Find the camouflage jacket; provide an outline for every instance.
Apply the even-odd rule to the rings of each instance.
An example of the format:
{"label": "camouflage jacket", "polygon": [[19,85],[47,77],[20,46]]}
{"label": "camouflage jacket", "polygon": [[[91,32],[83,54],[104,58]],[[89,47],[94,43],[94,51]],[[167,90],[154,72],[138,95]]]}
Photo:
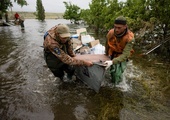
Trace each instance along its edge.
{"label": "camouflage jacket", "polygon": [[73,65],[84,65],[84,62],[82,60],[78,60],[73,57],[75,57],[75,53],[73,51],[72,47],[72,43],[70,39],[64,44],[60,43],[59,37],[57,37],[55,33],[57,26],[55,26],[49,30],[46,34],[45,38],[44,39],[44,44],[43,42],[44,50],[47,51],[48,51],[52,53],[60,60],[64,63],[66,64]]}

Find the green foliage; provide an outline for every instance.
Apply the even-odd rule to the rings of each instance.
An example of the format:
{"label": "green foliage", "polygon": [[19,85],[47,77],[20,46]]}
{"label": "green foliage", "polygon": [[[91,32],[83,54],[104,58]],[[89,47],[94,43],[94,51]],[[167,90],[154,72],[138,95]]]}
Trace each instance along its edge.
{"label": "green foliage", "polygon": [[[11,1],[12,0],[0,0],[0,11],[4,12],[7,11],[8,8],[13,6],[13,5]],[[25,0],[14,0],[14,2],[15,2],[21,6],[21,7],[28,4],[27,3]]]}
{"label": "green foliage", "polygon": [[[155,43],[160,41],[160,39],[165,38],[166,38],[166,36],[170,35],[170,22],[169,18],[170,14],[170,0],[126,0],[126,2],[118,2],[118,0],[92,0],[90,4],[89,5],[90,9],[85,10],[81,10],[81,19],[85,21],[91,28],[95,30],[96,33],[106,34],[108,30],[113,28],[115,18],[119,16],[125,16],[127,19],[128,28],[132,30],[134,32],[138,32],[139,30],[139,35],[141,35],[140,39],[142,40],[141,37],[145,37],[146,35],[144,34],[148,33],[149,34],[148,39],[155,39]],[[159,36],[157,39],[152,36],[156,35],[154,36]],[[165,52],[167,50],[168,53],[169,48],[163,51]]]}
{"label": "green foliage", "polygon": [[104,0],[92,0],[92,2],[93,3],[89,4],[90,9],[86,10],[82,10],[81,17],[81,18],[87,22],[87,24],[89,24],[91,28],[94,28],[95,32],[98,34],[99,31],[103,31],[103,27],[105,27],[105,23],[108,23],[105,21],[105,17],[109,17],[107,16],[109,15],[105,16],[106,15],[107,5],[108,3]]}
{"label": "green foliage", "polygon": [[80,18],[85,21],[86,21],[86,23],[90,24],[90,21],[91,19],[89,15],[90,15],[90,10],[88,9],[84,10],[83,8],[81,11]]}
{"label": "green foliage", "polygon": [[119,12],[116,12],[120,10],[121,10],[121,6],[119,6],[118,1],[119,0],[108,0],[107,5],[103,10],[102,16],[104,16],[104,21],[103,26],[104,24],[103,29],[108,29],[106,30],[113,28],[113,25],[115,18],[119,16]]}
{"label": "green foliage", "polygon": [[157,21],[159,21],[159,25],[160,23],[164,32],[164,38],[167,33],[169,28],[170,22],[169,18],[170,14],[170,1],[168,0],[161,0],[163,1],[155,0],[150,0],[148,4],[150,5],[150,7],[151,15],[156,18]]}
{"label": "green foliage", "polygon": [[96,33],[103,32],[104,32],[113,27],[113,22],[117,15],[117,11],[120,10],[120,7],[118,3],[118,0],[92,0],[91,4],[89,4],[90,9],[86,11],[86,10],[83,11],[81,17],[84,20],[93,28],[94,28]]}
{"label": "green foliage", "polygon": [[1,0],[0,5],[0,11],[5,12],[8,8],[9,7],[13,6],[12,5],[12,2],[9,0]]}
{"label": "green foliage", "polygon": [[64,18],[74,20],[78,19],[79,21],[80,17],[83,20],[94,29],[97,33],[100,32],[106,31],[112,28],[113,27],[113,23],[116,17],[122,15],[126,17],[128,21],[128,24],[129,28],[135,31],[139,30],[141,27],[145,27],[145,23],[153,24],[154,26],[161,25],[164,32],[164,36],[166,35],[168,31],[170,26],[170,22],[169,18],[170,14],[170,1],[168,0],[161,0],[163,1],[157,0],[128,0],[125,2],[118,2],[118,0],[92,0],[90,5],[89,6],[90,9],[83,10],[82,8],[81,13],[74,11],[79,11],[79,7],[78,9],[73,8],[76,7],[70,3],[69,4],[65,2],[64,2],[67,9],[64,15]]}
{"label": "green foliage", "polygon": [[66,19],[70,20],[75,23],[76,23],[80,20],[81,10],[80,12],[80,7],[76,6],[78,5],[71,4],[71,2],[67,3],[68,2],[62,2],[65,4],[66,10],[63,16],[64,19]]}
{"label": "green foliage", "polygon": [[36,16],[38,20],[44,21],[45,19],[45,11],[41,0],[37,0],[36,5],[37,5],[36,8]]}
{"label": "green foliage", "polygon": [[16,2],[20,5],[22,6],[27,5],[28,5],[26,1],[24,0],[14,0],[14,2]]}
{"label": "green foliage", "polygon": [[[161,24],[163,30],[166,35],[168,29],[170,25],[169,17],[170,15],[170,5],[170,1],[168,0],[158,1],[160,0],[128,0],[125,2],[118,2],[118,0],[92,0],[91,4],[89,4],[90,9],[85,10],[81,10],[81,19],[82,19],[93,28],[98,32],[110,29],[113,27],[113,23],[116,17],[122,15],[128,18],[128,26],[133,30],[138,30],[142,27],[144,22],[149,22],[152,24],[156,25]],[[150,22],[150,18],[155,18],[153,19]]]}

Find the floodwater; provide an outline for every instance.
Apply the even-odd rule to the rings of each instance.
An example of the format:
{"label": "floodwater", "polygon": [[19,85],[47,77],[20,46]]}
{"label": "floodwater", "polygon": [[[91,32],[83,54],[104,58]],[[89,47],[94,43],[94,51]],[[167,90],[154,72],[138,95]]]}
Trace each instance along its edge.
{"label": "floodwater", "polygon": [[43,48],[41,47],[43,43],[43,36],[46,30],[47,30],[59,23],[64,23],[70,26],[72,33],[74,33],[75,29],[86,26],[77,26],[69,23],[71,22],[69,21],[61,19],[55,20],[47,20],[44,22],[40,22],[36,20],[30,19],[25,21],[25,30],[23,31],[20,26],[0,27],[0,120],[170,120],[170,112],[167,101],[153,102],[152,101],[144,86],[139,83],[140,79],[145,79],[149,81],[148,77],[143,78],[144,72],[134,65],[133,61],[129,61],[127,68],[124,75],[123,82],[119,86],[115,87],[111,84],[108,72],[99,92],[98,94],[79,81],[62,83],[56,78],[53,75],[46,66],[43,56]]}

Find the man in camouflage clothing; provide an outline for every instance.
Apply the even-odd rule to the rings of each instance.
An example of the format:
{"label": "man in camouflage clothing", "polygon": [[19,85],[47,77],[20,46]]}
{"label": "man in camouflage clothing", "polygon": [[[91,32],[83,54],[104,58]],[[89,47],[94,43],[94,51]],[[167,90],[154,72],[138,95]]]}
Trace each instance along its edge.
{"label": "man in camouflage clothing", "polygon": [[44,44],[43,42],[44,48],[44,57],[48,67],[56,77],[58,77],[62,80],[63,80],[64,74],[65,71],[67,73],[67,77],[68,79],[72,79],[72,75],[74,74],[74,65],[91,66],[93,65],[93,63],[89,61],[79,60],[75,59],[75,53],[73,52],[71,39],[70,38],[70,33],[69,28],[67,25],[63,24],[58,24],[45,33],[44,38]]}

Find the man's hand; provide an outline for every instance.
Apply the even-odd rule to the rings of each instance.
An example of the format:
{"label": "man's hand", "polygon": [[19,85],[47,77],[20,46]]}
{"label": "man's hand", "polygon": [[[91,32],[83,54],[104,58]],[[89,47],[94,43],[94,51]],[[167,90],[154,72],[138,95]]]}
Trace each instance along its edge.
{"label": "man's hand", "polygon": [[109,61],[105,61],[104,64],[108,64],[107,65],[105,69],[108,69],[113,63],[113,61],[111,60],[107,60]]}
{"label": "man's hand", "polygon": [[88,67],[92,66],[94,64],[90,61],[84,61],[84,65]]}

